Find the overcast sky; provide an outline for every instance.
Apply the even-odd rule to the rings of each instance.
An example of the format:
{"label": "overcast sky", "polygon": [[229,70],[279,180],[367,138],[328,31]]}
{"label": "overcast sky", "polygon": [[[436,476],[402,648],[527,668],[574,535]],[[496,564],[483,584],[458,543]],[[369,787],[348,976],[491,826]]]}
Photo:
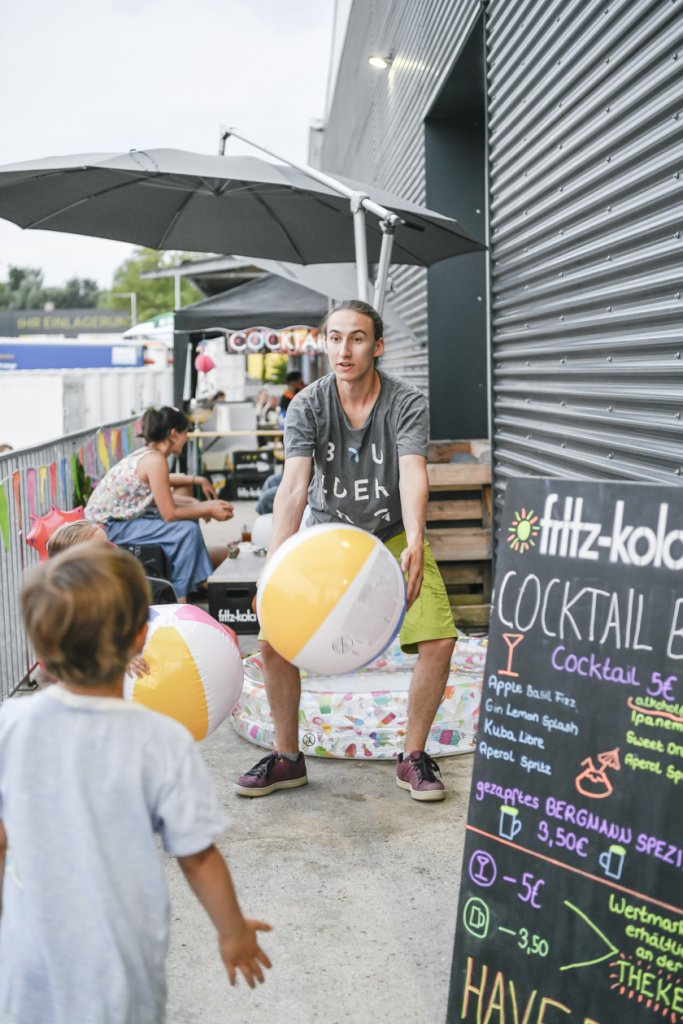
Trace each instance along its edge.
{"label": "overcast sky", "polygon": [[[229,124],[287,158],[306,161],[309,121],[324,115],[334,0],[116,0],[10,0],[3,7],[0,37],[0,96],[2,100],[2,128],[0,132],[0,165],[58,154],[127,151],[132,148],[168,147],[216,153],[220,126]],[[110,285],[114,269],[133,249],[122,243],[41,231],[24,231],[0,219],[0,280],[6,279],[8,264],[43,267],[47,285],[60,285],[73,276],[95,278],[102,289]],[[233,139],[225,152],[259,154]]]}

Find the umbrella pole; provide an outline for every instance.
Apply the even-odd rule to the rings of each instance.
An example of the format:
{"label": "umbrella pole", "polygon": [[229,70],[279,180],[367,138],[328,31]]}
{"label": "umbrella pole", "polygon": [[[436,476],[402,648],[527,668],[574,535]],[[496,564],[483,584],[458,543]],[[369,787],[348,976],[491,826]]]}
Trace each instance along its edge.
{"label": "umbrella pole", "polygon": [[383,253],[386,267],[383,273],[384,279],[381,289],[375,288],[375,297],[380,299],[383,304],[394,233],[397,226],[403,222],[398,215],[374,202],[367,194],[359,193],[331,176],[314,168],[290,160],[258,144],[231,128],[221,131],[219,143],[219,155],[225,155],[225,142],[231,135],[279,161],[292,167],[349,199],[354,220],[354,237],[356,252],[356,264],[358,297],[364,301],[368,301],[368,272],[367,241],[365,229],[365,210],[371,212],[380,218],[383,236],[380,264],[381,269]]}
{"label": "umbrella pole", "polygon": [[387,282],[390,265],[395,231],[395,224],[383,220],[380,224],[383,233],[380,253],[380,257],[375,285],[373,304],[378,313],[382,316],[386,290]]}
{"label": "umbrella pole", "polygon": [[364,302],[368,302],[368,265],[365,211],[362,205],[363,194],[355,193],[351,198],[351,210],[353,215],[354,235],[356,259],[357,298]]}

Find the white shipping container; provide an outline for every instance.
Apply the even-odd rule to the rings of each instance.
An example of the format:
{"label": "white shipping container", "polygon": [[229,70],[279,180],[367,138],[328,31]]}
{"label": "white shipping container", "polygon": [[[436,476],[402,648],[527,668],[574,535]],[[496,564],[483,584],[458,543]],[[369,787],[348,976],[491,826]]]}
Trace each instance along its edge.
{"label": "white shipping container", "polygon": [[19,448],[40,444],[71,433],[141,414],[147,407],[173,404],[173,368],[156,368],[148,366],[138,368],[104,369],[7,371],[0,374],[0,442]]}

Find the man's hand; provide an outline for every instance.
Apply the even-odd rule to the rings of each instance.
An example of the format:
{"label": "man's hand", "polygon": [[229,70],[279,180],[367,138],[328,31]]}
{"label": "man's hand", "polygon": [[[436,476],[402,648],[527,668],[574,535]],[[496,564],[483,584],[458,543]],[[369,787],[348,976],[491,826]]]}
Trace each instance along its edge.
{"label": "man's hand", "polygon": [[419,595],[422,586],[424,566],[424,551],[422,537],[418,542],[408,545],[401,554],[400,565],[402,571],[407,574],[406,587],[406,611],[410,608]]}
{"label": "man's hand", "polygon": [[243,927],[237,935],[220,938],[219,943],[220,953],[228,974],[230,984],[235,986],[237,979],[237,970],[241,972],[250,988],[254,988],[257,981],[260,985],[264,980],[263,967],[268,968],[272,966],[270,959],[258,944],[257,931],[272,931],[271,926],[260,920],[243,919]]}

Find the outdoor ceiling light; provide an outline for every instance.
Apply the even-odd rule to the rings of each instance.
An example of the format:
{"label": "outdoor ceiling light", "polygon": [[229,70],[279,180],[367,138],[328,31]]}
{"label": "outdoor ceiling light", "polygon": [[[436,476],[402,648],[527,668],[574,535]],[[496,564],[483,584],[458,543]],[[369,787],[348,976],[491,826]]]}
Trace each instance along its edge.
{"label": "outdoor ceiling light", "polygon": [[368,59],[368,63],[373,67],[384,70],[390,66],[393,61],[394,57],[393,51],[386,56],[376,55],[371,55]]}

